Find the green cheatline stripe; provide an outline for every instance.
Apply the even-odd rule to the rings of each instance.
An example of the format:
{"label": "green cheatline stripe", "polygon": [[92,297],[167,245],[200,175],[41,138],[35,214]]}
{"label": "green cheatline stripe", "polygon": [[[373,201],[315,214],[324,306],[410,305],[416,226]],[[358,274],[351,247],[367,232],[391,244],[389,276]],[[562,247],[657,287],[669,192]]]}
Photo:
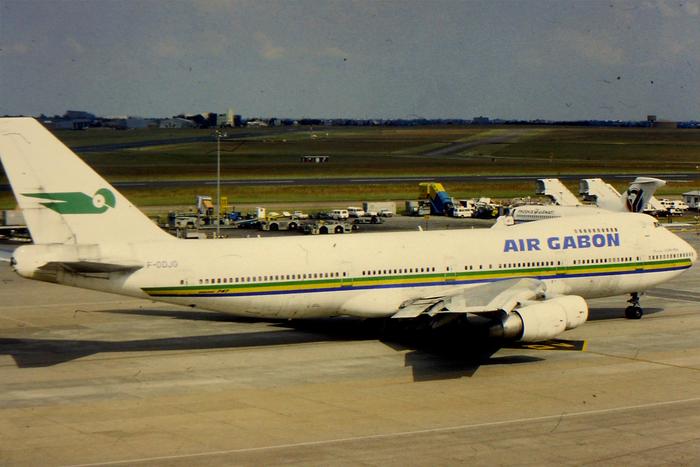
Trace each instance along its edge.
{"label": "green cheatline stripe", "polygon": [[411,275],[365,276],[349,278],[334,278],[265,282],[252,282],[233,284],[228,283],[199,285],[195,286],[176,286],[143,288],[147,292],[194,291],[220,290],[224,289],[232,291],[246,289],[283,287],[287,288],[321,286],[333,284],[338,287],[345,283],[360,286],[368,286],[375,285],[381,282],[404,281],[419,282],[433,280],[473,280],[511,276],[549,275],[573,273],[580,273],[593,270],[599,271],[616,269],[623,270],[632,270],[647,266],[679,266],[690,264],[690,259],[673,259],[635,263],[588,264],[564,267],[543,267],[460,272]]}

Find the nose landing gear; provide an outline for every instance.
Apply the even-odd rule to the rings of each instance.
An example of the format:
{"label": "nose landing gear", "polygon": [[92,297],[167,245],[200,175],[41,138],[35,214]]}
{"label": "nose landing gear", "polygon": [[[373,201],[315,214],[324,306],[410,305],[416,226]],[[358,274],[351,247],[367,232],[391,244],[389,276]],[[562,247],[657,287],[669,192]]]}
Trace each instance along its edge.
{"label": "nose landing gear", "polygon": [[639,293],[635,292],[631,294],[631,298],[627,302],[631,304],[625,310],[625,317],[628,319],[640,319],[643,315],[643,311],[640,305],[639,300]]}

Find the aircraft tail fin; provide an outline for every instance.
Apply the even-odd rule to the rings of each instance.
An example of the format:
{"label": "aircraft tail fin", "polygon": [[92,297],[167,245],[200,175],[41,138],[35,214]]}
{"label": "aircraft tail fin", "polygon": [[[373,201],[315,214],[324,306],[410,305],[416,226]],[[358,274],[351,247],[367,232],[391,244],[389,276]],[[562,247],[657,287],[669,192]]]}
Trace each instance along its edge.
{"label": "aircraft tail fin", "polygon": [[1,118],[0,123],[0,158],[18,203],[22,211],[35,244],[91,244],[103,242],[130,242],[174,239],[164,232],[36,120],[32,118]]}
{"label": "aircraft tail fin", "polygon": [[621,194],[611,185],[598,178],[581,180],[580,185],[580,192],[586,200],[593,200],[599,208],[617,212],[642,212],[650,201],[653,195],[658,188],[665,185],[665,181],[659,179],[648,177],[637,177],[629,186],[625,192]]}
{"label": "aircraft tail fin", "polygon": [[588,179],[582,179],[579,183],[579,193],[583,196],[584,200],[594,202],[598,207],[615,211],[622,209],[619,205],[619,202],[621,195],[613,186],[607,183],[600,178],[592,178]]}
{"label": "aircraft tail fin", "polygon": [[545,179],[538,179],[536,182],[536,194],[540,195],[544,195],[550,198],[556,205],[569,206],[575,206],[583,204],[578,199],[559,179],[553,178],[549,178]]}
{"label": "aircraft tail fin", "polygon": [[642,212],[649,202],[656,190],[666,184],[664,180],[648,177],[637,177],[630,185],[629,187],[623,195],[624,205],[627,211],[632,212]]}

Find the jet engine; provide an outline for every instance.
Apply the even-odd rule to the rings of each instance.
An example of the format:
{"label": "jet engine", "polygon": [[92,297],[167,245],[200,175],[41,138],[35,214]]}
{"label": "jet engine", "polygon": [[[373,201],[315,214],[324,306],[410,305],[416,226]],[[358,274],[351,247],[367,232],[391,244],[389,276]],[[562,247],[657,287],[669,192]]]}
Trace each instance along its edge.
{"label": "jet engine", "polygon": [[588,319],[588,305],[582,297],[570,295],[557,297],[541,302],[530,304],[516,309],[509,313],[504,313],[504,318],[490,329],[490,336],[525,342],[536,342],[552,338],[565,331],[576,327],[582,324]]}

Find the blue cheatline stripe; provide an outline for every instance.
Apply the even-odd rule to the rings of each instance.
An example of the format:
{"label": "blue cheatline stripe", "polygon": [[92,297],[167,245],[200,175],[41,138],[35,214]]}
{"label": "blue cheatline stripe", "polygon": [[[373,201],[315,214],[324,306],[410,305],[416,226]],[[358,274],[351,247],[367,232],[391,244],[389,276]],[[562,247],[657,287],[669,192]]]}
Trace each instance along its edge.
{"label": "blue cheatline stripe", "polygon": [[[169,287],[167,292],[158,292],[159,288],[143,288],[144,292],[153,297],[166,297],[170,298],[177,297],[187,298],[208,297],[241,297],[298,294],[355,290],[391,289],[396,288],[431,287],[475,284],[493,282],[511,279],[532,278],[543,280],[590,277],[598,277],[622,275],[641,274],[676,271],[690,268],[691,264],[686,265],[649,269],[630,269],[622,271],[601,271],[593,273],[570,273],[535,275],[525,275],[515,274],[510,276],[463,280],[456,279],[437,281],[415,282],[408,282],[389,284],[347,285],[328,287],[306,288],[289,288],[274,290],[265,290],[246,292],[199,293],[195,292],[187,293],[168,293],[173,289]],[[268,288],[271,286],[262,284],[259,286]],[[505,274],[503,273],[491,273],[495,274]],[[187,286],[182,288],[186,290]]]}

